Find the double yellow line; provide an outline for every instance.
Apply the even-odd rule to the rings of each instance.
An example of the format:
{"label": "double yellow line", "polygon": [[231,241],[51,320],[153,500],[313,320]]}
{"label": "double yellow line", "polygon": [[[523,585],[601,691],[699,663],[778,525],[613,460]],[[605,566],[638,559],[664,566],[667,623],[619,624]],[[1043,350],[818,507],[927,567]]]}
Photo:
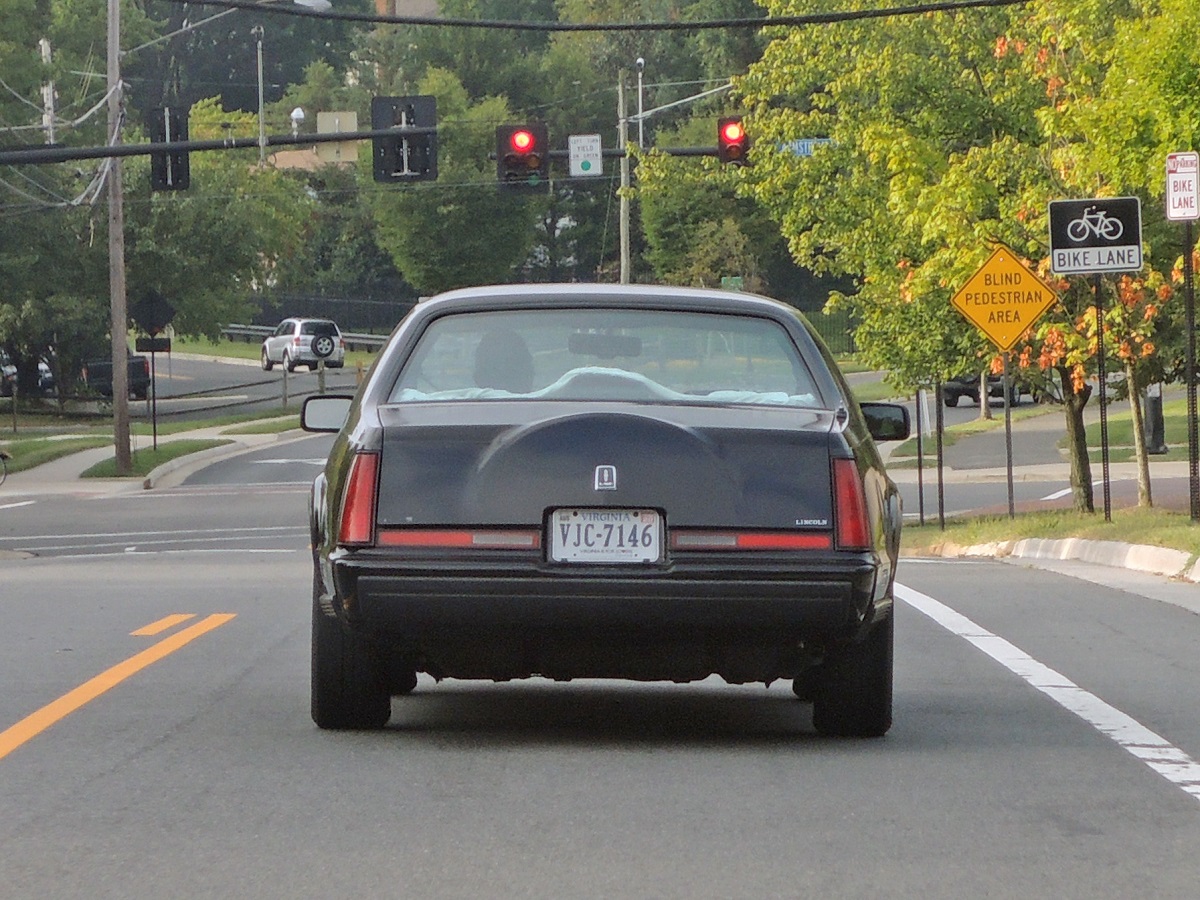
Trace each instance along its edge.
{"label": "double yellow line", "polygon": [[[169,636],[75,688],[0,733],[0,760],[4,757],[67,716],[143,669],[160,660],[198,638],[235,618],[235,614],[213,614],[190,626]],[[163,618],[132,633],[136,636],[153,636],[192,618],[195,614],[178,614]]]}

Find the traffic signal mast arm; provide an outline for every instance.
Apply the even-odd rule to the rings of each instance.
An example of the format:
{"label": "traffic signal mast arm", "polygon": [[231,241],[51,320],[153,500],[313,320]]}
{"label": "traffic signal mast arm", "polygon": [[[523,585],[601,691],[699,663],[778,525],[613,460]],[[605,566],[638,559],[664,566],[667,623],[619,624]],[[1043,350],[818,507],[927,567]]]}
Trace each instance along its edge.
{"label": "traffic signal mast arm", "polygon": [[[196,152],[237,149],[257,149],[260,145],[257,137],[195,141],[174,141],[95,147],[36,146],[17,150],[0,148],[0,165],[40,164],[80,160],[138,156],[161,152]],[[427,127],[406,126],[361,131],[267,136],[266,145],[278,147],[298,146],[399,136],[437,135],[437,126]]]}

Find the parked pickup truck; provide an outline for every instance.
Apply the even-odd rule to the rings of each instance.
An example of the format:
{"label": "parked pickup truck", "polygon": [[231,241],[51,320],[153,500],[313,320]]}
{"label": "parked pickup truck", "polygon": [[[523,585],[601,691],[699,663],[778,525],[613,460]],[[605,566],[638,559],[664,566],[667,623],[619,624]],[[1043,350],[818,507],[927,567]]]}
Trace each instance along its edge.
{"label": "parked pickup truck", "polygon": [[[145,356],[128,354],[128,384],[129,394],[132,398],[143,400],[148,397],[151,379],[149,359]],[[89,389],[106,397],[111,397],[113,393],[112,365],[110,360],[94,360],[86,363],[83,372],[83,378]]]}

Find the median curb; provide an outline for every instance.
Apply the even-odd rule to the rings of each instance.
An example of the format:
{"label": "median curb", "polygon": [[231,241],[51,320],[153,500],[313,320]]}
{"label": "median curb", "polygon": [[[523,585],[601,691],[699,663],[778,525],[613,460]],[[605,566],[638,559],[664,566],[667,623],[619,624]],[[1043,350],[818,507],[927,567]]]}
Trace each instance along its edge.
{"label": "median curb", "polygon": [[1016,540],[991,542],[967,546],[946,542],[913,555],[928,555],[952,558],[998,558],[1009,557],[1036,560],[1076,561],[1162,576],[1175,580],[1200,583],[1200,560],[1193,561],[1192,555],[1184,551],[1152,546],[1074,538],[1054,539],[1025,538]]}

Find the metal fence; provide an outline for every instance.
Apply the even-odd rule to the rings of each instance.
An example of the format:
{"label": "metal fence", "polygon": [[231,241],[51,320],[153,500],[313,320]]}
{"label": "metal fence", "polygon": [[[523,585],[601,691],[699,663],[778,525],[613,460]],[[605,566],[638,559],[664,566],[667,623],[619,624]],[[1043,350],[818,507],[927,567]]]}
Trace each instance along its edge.
{"label": "metal fence", "polygon": [[838,355],[851,355],[857,351],[854,337],[855,323],[849,310],[841,310],[832,314],[816,311],[805,314],[812,326],[821,336],[831,351]]}

